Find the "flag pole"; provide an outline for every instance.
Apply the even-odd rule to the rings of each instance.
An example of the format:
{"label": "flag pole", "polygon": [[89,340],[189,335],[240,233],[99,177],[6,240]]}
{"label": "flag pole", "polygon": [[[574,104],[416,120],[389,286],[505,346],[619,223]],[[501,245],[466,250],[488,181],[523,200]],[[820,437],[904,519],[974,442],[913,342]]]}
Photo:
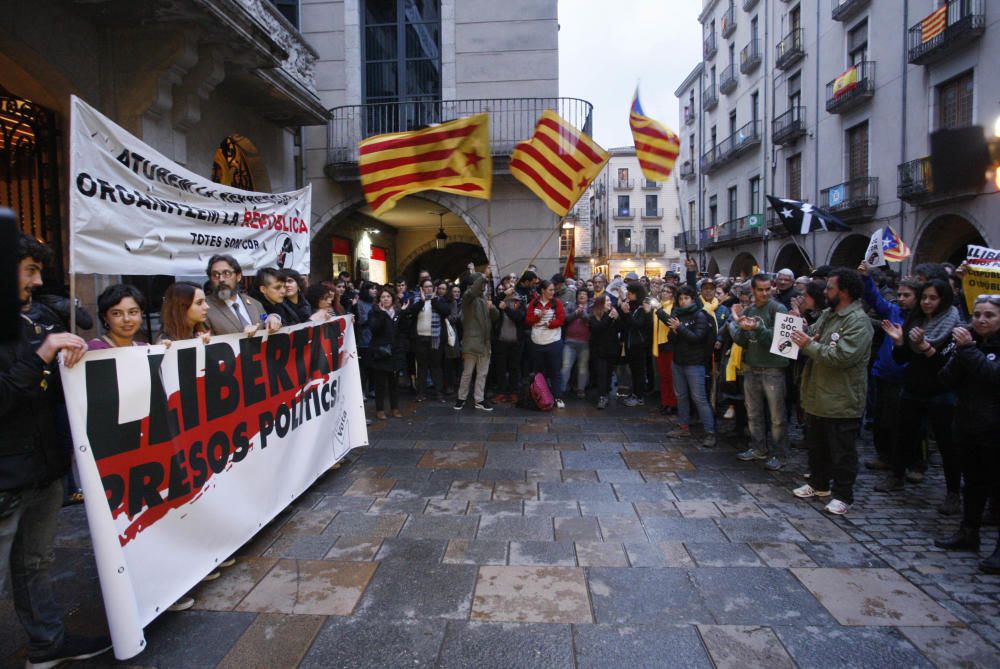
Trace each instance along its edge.
{"label": "flag pole", "polygon": [[794,233],[789,236],[805,261],[811,275],[815,268],[811,262],[809,257],[801,246],[796,239]]}
{"label": "flag pole", "polygon": [[544,247],[552,238],[556,232],[560,230],[565,217],[557,217],[557,223],[554,229],[537,250],[525,266],[520,275],[523,275],[529,266],[533,264]]}

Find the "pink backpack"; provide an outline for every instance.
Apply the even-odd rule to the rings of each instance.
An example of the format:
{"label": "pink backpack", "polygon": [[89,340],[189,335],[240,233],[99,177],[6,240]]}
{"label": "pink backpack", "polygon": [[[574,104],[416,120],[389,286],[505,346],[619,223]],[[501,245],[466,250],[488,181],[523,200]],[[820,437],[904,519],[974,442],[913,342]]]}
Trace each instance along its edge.
{"label": "pink backpack", "polygon": [[529,386],[529,391],[532,401],[537,409],[541,411],[551,411],[554,407],[554,400],[544,375],[541,373],[534,373]]}

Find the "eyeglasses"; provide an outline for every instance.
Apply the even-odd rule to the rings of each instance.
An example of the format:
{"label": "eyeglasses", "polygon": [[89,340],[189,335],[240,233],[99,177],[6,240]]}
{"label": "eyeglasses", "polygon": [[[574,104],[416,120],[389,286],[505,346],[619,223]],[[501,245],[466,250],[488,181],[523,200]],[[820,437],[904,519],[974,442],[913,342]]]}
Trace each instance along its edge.
{"label": "eyeglasses", "polygon": [[231,270],[224,270],[220,271],[214,271],[210,272],[210,277],[214,279],[223,278],[229,278],[233,276],[235,272]]}

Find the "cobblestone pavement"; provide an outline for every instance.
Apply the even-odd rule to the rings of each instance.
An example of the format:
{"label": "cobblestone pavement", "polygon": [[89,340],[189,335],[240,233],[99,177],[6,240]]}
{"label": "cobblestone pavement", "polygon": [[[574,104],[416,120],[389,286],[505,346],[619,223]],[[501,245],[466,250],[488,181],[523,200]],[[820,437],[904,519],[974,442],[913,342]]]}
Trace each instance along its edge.
{"label": "cobblestone pavement", "polygon": [[[776,475],[734,458],[736,442],[723,440],[711,451],[692,442],[664,440],[669,423],[648,408],[598,410],[571,401],[568,408],[549,415],[502,408],[490,414],[433,403],[408,406],[403,417],[371,426],[371,447],[352,454],[353,463],[330,472],[238,552],[238,564],[195,591],[196,607],[188,612],[165,614],[147,628],[148,650],[124,664],[137,667],[639,667],[1000,667],[1000,577],[980,575],[973,555],[936,550],[932,538],[953,530],[958,522],[936,514],[944,489],[938,466],[900,496],[873,493],[874,473],[862,472],[855,506],[846,518],[829,518],[818,503],[796,500],[790,493],[804,470],[805,452],[794,450],[790,466]],[[57,550],[56,586],[74,629],[94,632],[104,623],[84,515],[79,507],[64,509]],[[0,603],[0,657],[9,666],[23,665],[23,636],[7,598]],[[985,530],[983,556],[995,544],[995,527]],[[112,666],[108,658],[77,666]]]}

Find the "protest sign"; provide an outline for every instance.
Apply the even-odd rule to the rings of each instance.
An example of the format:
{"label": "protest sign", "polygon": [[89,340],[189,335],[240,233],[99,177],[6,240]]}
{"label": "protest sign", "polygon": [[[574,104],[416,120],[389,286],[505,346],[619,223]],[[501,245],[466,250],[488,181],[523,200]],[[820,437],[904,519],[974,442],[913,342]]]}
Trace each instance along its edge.
{"label": "protest sign", "polygon": [[973,311],[975,300],[979,295],[1000,295],[1000,267],[994,268],[990,266],[974,266],[970,264],[966,266],[962,278],[963,293],[965,297],[969,313]]}
{"label": "protest sign", "polygon": [[1000,270],[1000,250],[970,244],[967,247],[967,262],[969,266],[985,267]]}
{"label": "protest sign", "polygon": [[792,332],[796,331],[805,332],[805,323],[802,318],[784,313],[776,313],[770,353],[792,359],[797,359],[799,354],[799,347],[794,344],[791,339]]}
{"label": "protest sign", "polygon": [[864,262],[869,267],[877,267],[887,265],[884,254],[882,241],[883,233],[881,227],[872,234],[865,255]]}
{"label": "protest sign", "polygon": [[311,186],[289,193],[257,193],[217,184],[170,160],[74,96],[71,100],[70,170],[70,227],[71,271],[81,273],[147,275],[158,274],[175,276],[203,274],[209,257],[218,253],[231,254],[241,263],[244,275],[255,275],[258,268],[273,267],[309,274],[310,244]]}
{"label": "protest sign", "polygon": [[144,649],[143,628],[254,535],[351,449],[368,443],[352,318],[294,326],[266,336],[231,335],[173,342],[172,346],[126,347],[90,352],[75,367],[61,371],[95,557],[116,657],[125,660]]}

